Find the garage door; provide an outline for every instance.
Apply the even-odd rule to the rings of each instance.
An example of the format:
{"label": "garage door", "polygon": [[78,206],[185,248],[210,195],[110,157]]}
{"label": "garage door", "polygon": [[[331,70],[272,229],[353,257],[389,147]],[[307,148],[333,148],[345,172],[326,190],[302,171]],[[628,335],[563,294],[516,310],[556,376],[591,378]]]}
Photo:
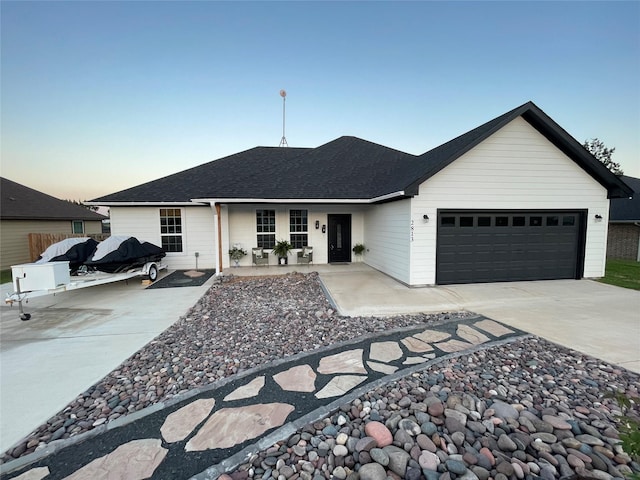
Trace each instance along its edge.
{"label": "garage door", "polygon": [[436,272],[436,282],[440,284],[581,278],[583,269],[585,220],[586,211],[504,211],[496,212],[474,211],[438,211],[438,222]]}

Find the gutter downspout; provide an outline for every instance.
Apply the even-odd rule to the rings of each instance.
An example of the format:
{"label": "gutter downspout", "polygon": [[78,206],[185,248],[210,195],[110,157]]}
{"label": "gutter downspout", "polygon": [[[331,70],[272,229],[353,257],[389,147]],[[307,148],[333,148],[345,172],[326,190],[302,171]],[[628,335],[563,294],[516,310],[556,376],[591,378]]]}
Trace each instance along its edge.
{"label": "gutter downspout", "polygon": [[219,203],[215,203],[215,210],[217,219],[216,223],[218,251],[216,257],[216,275],[222,275],[222,243],[221,212],[221,208]]}

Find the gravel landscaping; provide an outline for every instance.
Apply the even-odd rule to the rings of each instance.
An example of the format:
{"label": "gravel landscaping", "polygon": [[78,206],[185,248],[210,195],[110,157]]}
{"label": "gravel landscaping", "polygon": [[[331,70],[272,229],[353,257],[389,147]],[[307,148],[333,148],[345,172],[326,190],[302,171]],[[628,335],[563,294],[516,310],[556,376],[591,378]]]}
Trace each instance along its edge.
{"label": "gravel landscaping", "polygon": [[[269,363],[277,359],[373,333],[404,326],[430,324],[449,318],[449,314],[429,315],[407,315],[388,318],[350,318],[337,315],[323,292],[316,272],[306,274],[293,274],[269,277],[222,277],[183,317],[96,384],[80,394],[64,409],[37,429],[16,447],[2,455],[1,461],[5,462],[32,452],[50,442],[88,431],[109,421],[185,392],[194,387],[204,386],[245,370]],[[467,315],[456,312],[455,317]]]}
{"label": "gravel landscaping", "polygon": [[[344,480],[426,479],[431,480],[481,480],[562,479],[609,480],[640,473],[640,467],[619,445],[618,423],[623,412],[611,394],[620,393],[638,400],[640,379],[637,375],[535,337],[442,361],[424,370],[374,390],[342,407],[331,416],[307,426],[288,439],[252,457],[249,462],[223,476],[221,480],[235,479],[321,480],[333,478]],[[633,411],[626,413],[640,419],[637,402]]]}
{"label": "gravel landscaping", "polygon": [[[639,418],[640,375],[538,338],[530,336],[500,345],[448,357],[410,375],[373,390],[340,407],[328,417],[309,424],[288,439],[254,455],[234,471],[225,473],[223,480],[325,480],[400,480],[529,480],[535,478],[573,480],[609,480],[640,472],[640,466],[620,447],[620,418],[625,413]],[[54,440],[69,437],[190,390],[291,355],[398,327],[429,325],[474,314],[464,312],[375,318],[349,318],[339,316],[327,301],[316,273],[295,274],[273,277],[222,277],[182,318],[94,386],[79,395],[67,407],[1,458],[5,462],[39,449]],[[622,394],[635,401],[630,412],[624,411],[612,394]]]}

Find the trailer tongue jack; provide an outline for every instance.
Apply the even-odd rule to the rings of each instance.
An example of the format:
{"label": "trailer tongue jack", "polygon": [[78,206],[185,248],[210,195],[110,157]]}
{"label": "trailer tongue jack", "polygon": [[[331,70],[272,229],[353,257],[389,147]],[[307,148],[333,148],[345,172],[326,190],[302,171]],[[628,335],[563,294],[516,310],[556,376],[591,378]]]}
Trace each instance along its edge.
{"label": "trailer tongue jack", "polygon": [[16,293],[18,298],[19,312],[19,318],[23,321],[27,321],[31,319],[31,314],[27,313],[24,312],[23,307],[23,297],[21,294],[20,284],[21,278],[15,278],[16,287],[17,291]]}

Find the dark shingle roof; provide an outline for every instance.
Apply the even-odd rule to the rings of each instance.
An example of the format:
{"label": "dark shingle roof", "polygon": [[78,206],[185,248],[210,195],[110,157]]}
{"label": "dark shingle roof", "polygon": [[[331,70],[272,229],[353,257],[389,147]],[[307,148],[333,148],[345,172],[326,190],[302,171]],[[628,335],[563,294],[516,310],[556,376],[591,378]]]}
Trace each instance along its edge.
{"label": "dark shingle roof", "polygon": [[251,149],[216,160],[152,181],[112,194],[91,201],[95,203],[103,202],[147,202],[151,203],[172,202],[187,202],[195,198],[237,198],[246,195],[251,198],[265,198],[260,195],[270,189],[275,180],[274,173],[288,174],[296,166],[292,160],[310,149],[303,148],[256,147]]}
{"label": "dark shingle roof", "polygon": [[76,220],[101,221],[107,217],[91,211],[83,207],[51,196],[4,178],[0,178],[0,219],[5,220]]}
{"label": "dark shingle roof", "polygon": [[252,199],[367,199],[386,194],[390,185],[397,190],[402,190],[403,185],[388,182],[399,162],[415,156],[357,138],[344,136],[316,148],[258,147],[195,167],[145,184],[92,200],[93,203],[106,202],[185,202],[199,198]]}
{"label": "dark shingle roof", "polygon": [[610,214],[609,221],[616,222],[640,222],[640,178],[625,176],[620,176],[621,180],[630,187],[634,191],[633,198],[620,198],[612,199],[610,203]]}
{"label": "dark shingle roof", "polygon": [[401,191],[407,196],[417,195],[419,185],[514,119],[521,116],[598,181],[607,188],[610,198],[630,195],[629,187],[623,183],[532,102],[528,102],[420,156],[416,156],[357,138],[345,136],[313,149],[303,148],[258,147],[116,193],[95,199],[92,203],[147,202],[185,202],[200,198],[235,199],[374,199]]}

